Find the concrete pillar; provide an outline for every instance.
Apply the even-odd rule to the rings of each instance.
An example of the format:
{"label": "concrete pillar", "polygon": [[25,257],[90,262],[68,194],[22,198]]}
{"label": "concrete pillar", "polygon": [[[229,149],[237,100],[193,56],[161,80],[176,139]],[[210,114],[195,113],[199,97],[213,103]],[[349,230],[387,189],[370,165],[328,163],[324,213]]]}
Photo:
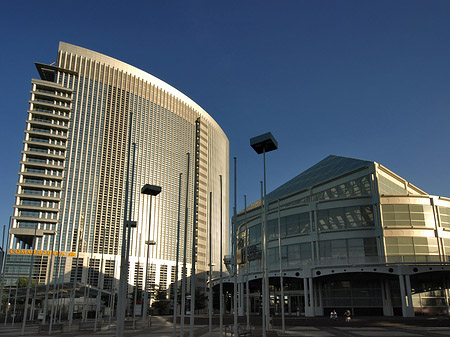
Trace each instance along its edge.
{"label": "concrete pillar", "polygon": [[406,287],[406,294],[408,301],[407,309],[408,311],[408,317],[413,317],[415,316],[414,311],[413,301],[412,296],[412,292],[410,279],[410,275],[409,274],[405,274],[407,275],[404,275]]}
{"label": "concrete pillar", "polygon": [[315,316],[315,306],[316,300],[314,284],[313,279],[311,276],[308,280],[309,282],[309,289],[310,305],[312,312],[312,316]]}
{"label": "concrete pillar", "polygon": [[446,307],[447,311],[447,315],[449,315],[450,317],[450,299],[449,301],[450,294],[449,289],[450,283],[445,279],[443,279],[443,284],[445,300]]}
{"label": "concrete pillar", "polygon": [[304,278],[304,288],[305,308],[305,317],[314,317],[314,296],[313,289],[312,278]]}
{"label": "concrete pillar", "polygon": [[244,295],[243,288],[244,290],[243,284],[244,283],[240,282],[238,284],[238,315],[240,316],[244,316]]}
{"label": "concrete pillar", "polygon": [[403,317],[407,317],[407,309],[406,296],[404,280],[404,276],[403,275],[399,275],[399,280],[400,290],[402,309],[402,313]]}
{"label": "concrete pillar", "polygon": [[407,277],[404,275],[399,275],[399,280],[401,296],[402,309],[402,313],[403,317],[414,317],[414,310],[412,304],[411,288],[410,284],[409,275],[406,275]]}
{"label": "concrete pillar", "polygon": [[393,316],[393,312],[391,296],[389,281],[387,280],[381,280],[382,297],[383,301],[383,315],[386,316]]}
{"label": "concrete pillar", "polygon": [[316,280],[316,299],[315,304],[316,302],[315,312],[316,316],[323,316],[324,314],[323,307],[322,288],[322,282],[318,280]]}
{"label": "concrete pillar", "polygon": [[309,297],[308,282],[307,278],[303,278],[303,286],[304,292],[303,290],[304,296],[304,309],[305,315],[306,317],[308,312],[309,314]]}

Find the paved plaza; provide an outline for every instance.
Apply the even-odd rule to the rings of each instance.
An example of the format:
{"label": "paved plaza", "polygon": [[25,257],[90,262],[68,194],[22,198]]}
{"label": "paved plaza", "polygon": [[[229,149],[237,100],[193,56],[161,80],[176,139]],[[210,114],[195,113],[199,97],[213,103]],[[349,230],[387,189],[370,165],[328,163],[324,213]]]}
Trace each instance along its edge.
{"label": "paved plaza", "polygon": [[[276,326],[268,333],[268,337],[280,336],[329,337],[342,337],[346,336],[353,337],[391,337],[450,336],[450,319],[446,318],[434,319],[419,318],[415,319],[391,319],[383,317],[355,319],[347,324],[343,322],[331,322],[324,318],[286,320],[286,330],[283,335],[280,326]],[[151,327],[143,328],[142,322],[138,321],[134,330],[130,322],[126,324],[124,336],[142,337],[146,336],[173,337],[173,326],[169,317],[153,317]],[[64,325],[64,332],[54,331],[51,336],[80,337],[88,337],[99,336],[110,337],[115,336],[115,325],[103,326],[102,331],[79,331],[79,322],[74,322],[71,332],[67,331],[68,326]],[[21,325],[16,323],[13,327],[10,323],[0,325],[0,337],[16,337],[21,335]],[[206,337],[210,336],[208,324],[203,324],[208,319],[200,318],[195,326],[194,337]],[[48,332],[38,332],[38,324],[27,325],[24,336],[41,336],[48,335]],[[260,325],[253,325],[251,336],[262,336]],[[220,336],[218,325],[213,325],[211,337]],[[184,329],[184,337],[189,336],[190,332],[189,322],[187,320]],[[229,324],[231,317],[227,317],[224,326],[232,328]],[[177,336],[180,336],[180,326],[177,325]],[[225,335],[230,337],[230,332]]]}

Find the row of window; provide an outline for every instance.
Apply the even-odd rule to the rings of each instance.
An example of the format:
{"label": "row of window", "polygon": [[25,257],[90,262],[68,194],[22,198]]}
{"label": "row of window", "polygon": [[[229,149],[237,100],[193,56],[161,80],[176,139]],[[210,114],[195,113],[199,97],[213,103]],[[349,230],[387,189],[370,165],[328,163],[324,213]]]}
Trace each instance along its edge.
{"label": "row of window", "polygon": [[58,116],[69,117],[69,113],[68,112],[54,109],[51,109],[41,106],[34,105],[32,112],[41,112],[49,114]]}
{"label": "row of window", "polygon": [[56,155],[63,156],[65,155],[65,151],[61,150],[51,149],[47,148],[33,147],[29,146],[28,151],[33,152],[43,153],[51,155]]}
{"label": "row of window", "polygon": [[46,144],[62,146],[66,146],[66,141],[53,139],[49,138],[44,138],[33,136],[32,135],[29,139],[29,141],[42,143]]}
{"label": "row of window", "polygon": [[24,181],[24,183],[33,184],[35,184],[47,186],[54,186],[58,187],[61,186],[61,182],[59,181],[49,180],[45,179],[29,178],[25,178]]}
{"label": "row of window", "polygon": [[435,226],[432,206],[428,205],[402,204],[397,204],[391,205],[382,205],[383,223],[384,226],[404,226],[408,227],[415,226],[422,226],[433,227]]}
{"label": "row of window", "polygon": [[385,237],[386,249],[386,255],[438,255],[439,253],[437,239],[436,237]]}
{"label": "row of window", "polygon": [[32,121],[40,122],[48,124],[50,124],[58,126],[68,126],[68,123],[65,121],[55,120],[53,119],[41,118],[33,116]]}
{"label": "row of window", "polygon": [[48,197],[60,197],[60,192],[48,190],[38,189],[23,188],[22,190],[22,194],[36,195]]}
{"label": "row of window", "polygon": [[54,135],[65,136],[67,136],[67,132],[55,129],[49,129],[41,127],[31,127],[30,131],[32,131],[46,133]]}
{"label": "row of window", "polygon": [[34,206],[43,207],[54,208],[58,208],[59,204],[58,202],[46,201],[31,199],[21,199],[21,200],[20,204],[26,206]]}
{"label": "row of window", "polygon": [[381,196],[382,195],[404,195],[408,194],[408,192],[405,187],[403,183],[402,185],[397,184],[380,174],[378,177],[378,183]]}
{"label": "row of window", "polygon": [[[374,227],[374,218],[371,204],[362,206],[342,207],[317,211],[317,228],[320,232],[351,229]],[[282,237],[292,236],[311,233],[311,220],[309,211],[302,213],[281,217],[278,225],[278,218],[269,220],[267,223],[266,235],[268,240],[277,239],[279,230]],[[248,228],[248,236],[247,240],[249,245],[255,244],[261,241],[261,223]],[[245,244],[245,227],[241,227],[241,231],[239,235],[238,246],[241,249]]]}
{"label": "row of window", "polygon": [[450,208],[440,206],[439,208],[440,222],[442,227],[450,229]]}
{"label": "row of window", "polygon": [[[299,243],[283,246],[281,248],[281,260],[283,268],[294,268],[312,264],[312,254],[311,243],[307,243]],[[268,249],[267,254],[267,260],[269,269],[275,269],[279,268],[279,247]]]}
{"label": "row of window", "polygon": [[371,175],[360,177],[343,183],[313,194],[310,196],[306,196],[294,201],[287,205],[288,206],[304,204],[308,204],[312,201],[318,201],[338,199],[342,199],[355,197],[368,196],[372,195],[371,180]]}
{"label": "row of window", "polygon": [[317,227],[319,232],[351,229],[374,227],[374,219],[372,205],[366,205],[364,206],[359,206],[345,207],[322,210],[317,212]]}
{"label": "row of window", "polygon": [[371,189],[370,176],[368,175],[362,177],[351,180],[341,184],[320,192],[313,194],[311,198],[312,201],[328,200],[333,199],[348,198],[352,197],[365,196],[371,196]]}
{"label": "row of window", "polygon": [[[312,264],[313,255],[319,264],[347,264],[356,263],[379,262],[376,238],[372,237],[370,238],[362,238],[344,239],[319,241],[318,246],[318,251],[313,254],[315,250],[315,245],[310,242],[289,244],[281,246],[281,260],[283,268],[298,268],[303,266]],[[238,250],[238,260],[240,264],[244,264],[248,261],[254,266],[253,271],[257,270],[258,264],[261,257],[261,249],[260,245],[254,245]],[[279,268],[279,247],[274,247],[267,250],[267,258],[269,269],[275,269]]]}
{"label": "row of window", "polygon": [[44,212],[28,210],[22,210],[19,212],[19,216],[25,217],[29,217],[45,219],[57,219],[57,213],[55,212]]}
{"label": "row of window", "polygon": [[47,159],[39,158],[28,156],[27,158],[27,162],[34,163],[44,164],[48,165],[61,166],[65,165],[63,160],[59,160]]}
{"label": "row of window", "polygon": [[63,107],[69,107],[70,105],[70,103],[68,102],[57,101],[47,98],[40,98],[34,97],[36,98],[32,101],[35,102],[40,102],[49,104],[56,105]]}
{"label": "row of window", "polygon": [[41,168],[31,167],[27,167],[25,171],[27,172],[41,174],[51,175],[58,176],[62,176],[62,170],[54,170]]}

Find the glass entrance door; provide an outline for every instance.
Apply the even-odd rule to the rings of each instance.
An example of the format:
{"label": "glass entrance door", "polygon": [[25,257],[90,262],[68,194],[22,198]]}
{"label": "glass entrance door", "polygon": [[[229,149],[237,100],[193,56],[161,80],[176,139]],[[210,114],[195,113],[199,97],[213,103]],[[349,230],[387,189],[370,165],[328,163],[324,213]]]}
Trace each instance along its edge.
{"label": "glass entrance door", "polygon": [[289,298],[288,309],[288,313],[291,315],[304,315],[304,296],[302,295],[290,295]]}

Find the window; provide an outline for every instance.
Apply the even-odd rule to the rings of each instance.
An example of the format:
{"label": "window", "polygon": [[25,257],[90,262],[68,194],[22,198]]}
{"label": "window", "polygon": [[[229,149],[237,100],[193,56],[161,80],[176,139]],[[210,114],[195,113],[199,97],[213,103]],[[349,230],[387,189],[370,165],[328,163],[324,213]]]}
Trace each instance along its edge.
{"label": "window", "polygon": [[440,225],[442,227],[446,228],[450,228],[450,208],[439,206],[438,209],[439,209]]}
{"label": "window", "polygon": [[319,192],[312,195],[312,200],[316,200],[318,201],[322,200],[339,199],[347,198],[359,196],[371,196],[371,186],[370,182],[371,180],[370,175],[366,176],[360,177],[346,182],[328,189]]}
{"label": "window", "polygon": [[402,237],[385,237],[386,249],[386,253],[389,262],[439,262],[439,253],[437,243],[437,238],[433,237]]}
{"label": "window", "polygon": [[327,231],[351,229],[355,229],[374,226],[374,221],[372,207],[371,205],[366,205],[364,206],[360,206],[344,207],[331,209],[321,210],[317,212],[318,228],[319,231]]}
{"label": "window", "polygon": [[433,227],[435,226],[433,213],[432,206],[428,205],[402,204],[387,204],[382,206],[382,214],[383,222],[384,226],[389,227]]}
{"label": "window", "polygon": [[378,181],[380,193],[382,195],[404,195],[408,194],[408,192],[405,187],[404,183],[403,183],[399,181],[394,181],[384,176],[380,173],[378,177]]}
{"label": "window", "polygon": [[249,245],[262,242],[261,241],[261,224],[258,224],[249,228]]}
{"label": "window", "polygon": [[39,206],[41,205],[41,201],[39,200],[33,200],[25,199],[21,200],[21,202],[22,205],[33,206]]}

